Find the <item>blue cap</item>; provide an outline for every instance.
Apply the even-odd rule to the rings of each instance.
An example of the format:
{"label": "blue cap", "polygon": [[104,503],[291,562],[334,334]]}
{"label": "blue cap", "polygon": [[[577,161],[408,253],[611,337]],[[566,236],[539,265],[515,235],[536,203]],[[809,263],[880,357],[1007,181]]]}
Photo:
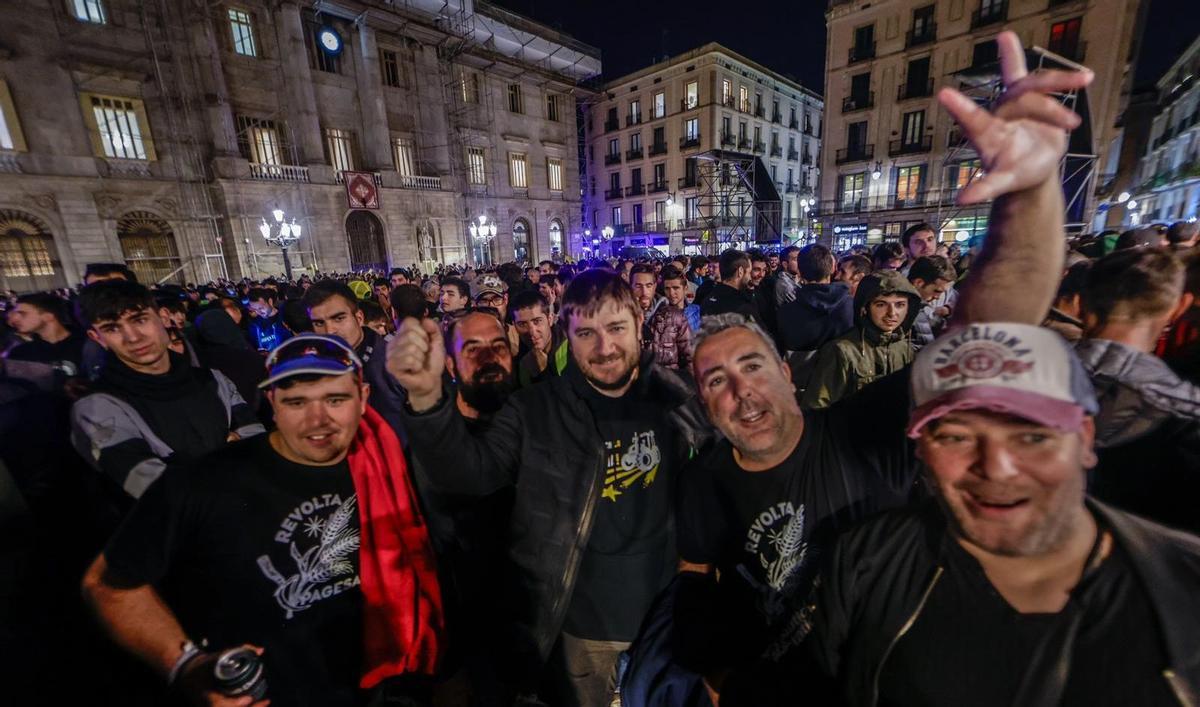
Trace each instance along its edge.
{"label": "blue cap", "polygon": [[276,347],[267,358],[266,363],[268,378],[257,386],[261,389],[269,388],[288,378],[301,375],[335,376],[361,371],[363,364],[350,346],[341,337],[306,333],[293,337]]}

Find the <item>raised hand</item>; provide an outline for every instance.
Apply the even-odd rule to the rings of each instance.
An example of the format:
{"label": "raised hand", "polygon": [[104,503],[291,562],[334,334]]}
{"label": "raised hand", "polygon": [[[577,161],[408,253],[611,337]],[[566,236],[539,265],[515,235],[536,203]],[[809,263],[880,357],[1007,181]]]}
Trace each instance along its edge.
{"label": "raised hand", "polygon": [[1067,147],[1067,132],[1079,125],[1081,118],[1049,94],[1066,92],[1086,87],[1095,76],[1091,71],[1068,71],[1048,70],[1030,74],[1026,66],[1024,51],[1016,34],[1005,30],[997,38],[1005,92],[994,112],[989,112],[954,88],[942,88],[937,99],[956,120],[979,155],[985,175],[974,180],[959,193],[958,204],[969,204],[992,200],[1002,195],[1038,186],[1056,175],[1059,163]]}
{"label": "raised hand", "polygon": [[415,412],[423,412],[440,402],[442,390],[442,376],[445,369],[445,350],[440,329],[435,321],[427,319],[406,318],[387,346],[386,370],[408,391],[409,405]]}

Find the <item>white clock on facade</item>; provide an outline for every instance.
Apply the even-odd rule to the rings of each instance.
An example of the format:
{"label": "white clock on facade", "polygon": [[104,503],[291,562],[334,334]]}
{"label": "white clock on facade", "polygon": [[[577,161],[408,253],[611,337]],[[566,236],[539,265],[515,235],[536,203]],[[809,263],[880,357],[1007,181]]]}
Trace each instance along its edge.
{"label": "white clock on facade", "polygon": [[318,40],[320,45],[325,52],[332,55],[336,55],[341,53],[343,48],[343,40],[336,30],[331,27],[326,26],[321,28],[318,33]]}

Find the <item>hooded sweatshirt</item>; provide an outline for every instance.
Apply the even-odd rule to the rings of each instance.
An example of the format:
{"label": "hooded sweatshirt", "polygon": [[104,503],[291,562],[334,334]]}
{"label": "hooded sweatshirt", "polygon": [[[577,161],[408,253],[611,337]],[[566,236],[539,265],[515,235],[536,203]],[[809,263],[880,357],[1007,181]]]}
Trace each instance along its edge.
{"label": "hooded sweatshirt", "polygon": [[198,358],[203,366],[220,371],[234,382],[239,392],[252,410],[259,410],[260,392],[256,386],[266,378],[265,360],[262,355],[251,348],[240,328],[224,309],[214,308],[202,313],[196,318],[195,325]]}
{"label": "hooded sweatshirt", "polygon": [[[879,271],[864,278],[859,285],[854,301],[855,327],[848,332],[820,348],[810,379],[801,400],[802,408],[822,408],[852,394],[868,384],[910,364],[913,358],[911,329],[922,304],[919,293],[903,275],[896,271]],[[872,323],[868,313],[870,302],[877,297],[891,294],[905,295],[909,300],[907,316],[896,331],[885,334]]]}
{"label": "hooded sweatshirt", "polygon": [[816,351],[828,342],[850,331],[854,326],[854,304],[847,285],[841,282],[824,284],[802,284],[795,292],[795,299],[780,306],[778,312],[778,322],[780,335],[784,348],[789,351]]}

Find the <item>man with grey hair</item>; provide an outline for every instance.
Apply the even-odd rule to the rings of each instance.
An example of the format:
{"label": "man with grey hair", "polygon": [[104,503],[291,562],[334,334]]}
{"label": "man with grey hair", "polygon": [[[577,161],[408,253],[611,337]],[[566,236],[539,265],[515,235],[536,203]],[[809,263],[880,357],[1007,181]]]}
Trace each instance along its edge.
{"label": "man with grey hair", "polygon": [[[677,581],[672,625],[675,662],[702,676],[714,699],[729,671],[756,659],[789,612],[788,604],[809,594],[822,553],[841,530],[876,511],[904,504],[914,489],[917,465],[904,431],[910,405],[907,369],[877,381],[828,409],[800,411],[788,368],[761,330],[742,318],[728,315],[706,320],[696,338],[692,367],[699,394],[711,421],[724,436],[682,475],[677,519],[681,574]],[[1064,232],[1062,191],[1057,179],[1057,161],[1066,150],[1066,133],[1080,121],[1047,94],[1087,85],[1091,72],[1048,72],[1028,77],[1019,38],[1005,31],[997,39],[1007,96],[990,112],[951,88],[938,95],[980,155],[988,176],[964,189],[960,204],[993,200],[990,235],[962,291],[955,324],[996,321],[1038,324],[1050,306],[1062,270],[1063,252],[1047,234]],[[626,686],[635,684],[641,670],[636,656]],[[638,705],[632,690],[623,690],[622,699]]]}

